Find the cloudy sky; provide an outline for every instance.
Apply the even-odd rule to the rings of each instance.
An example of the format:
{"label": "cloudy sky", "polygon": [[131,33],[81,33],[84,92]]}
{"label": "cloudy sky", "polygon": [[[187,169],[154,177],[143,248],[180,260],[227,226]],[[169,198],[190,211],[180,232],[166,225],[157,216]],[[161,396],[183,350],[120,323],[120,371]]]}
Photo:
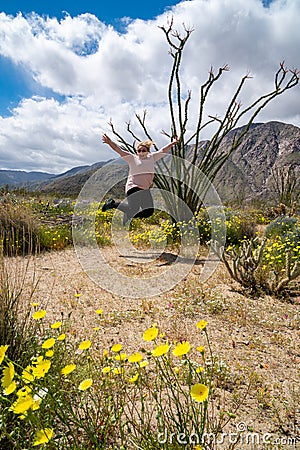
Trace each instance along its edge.
{"label": "cloudy sky", "polygon": [[[131,121],[134,130],[139,131],[134,120],[135,114],[147,110],[148,126],[158,146],[168,142],[161,130],[169,130],[170,119],[167,103],[167,87],[172,63],[167,42],[160,28],[173,17],[175,29],[182,30],[183,23],[194,30],[186,46],[181,71],[183,95],[190,89],[192,93],[191,122],[196,113],[199,87],[206,79],[211,66],[216,70],[227,63],[230,67],[212,92],[207,102],[206,115],[221,115],[241,77],[249,72],[252,77],[247,82],[241,101],[244,105],[273,88],[274,74],[282,60],[291,69],[300,68],[300,0],[200,0],[176,1],[168,0],[99,2],[95,0],[50,1],[26,0],[0,0],[0,169],[39,170],[54,173],[61,173],[73,167],[110,159],[116,155],[101,142],[101,133],[110,131],[108,124],[111,117],[117,129],[125,135],[126,122]],[[277,98],[256,120],[262,122],[276,120],[300,126],[300,86]],[[201,137],[209,138],[209,131]]]}

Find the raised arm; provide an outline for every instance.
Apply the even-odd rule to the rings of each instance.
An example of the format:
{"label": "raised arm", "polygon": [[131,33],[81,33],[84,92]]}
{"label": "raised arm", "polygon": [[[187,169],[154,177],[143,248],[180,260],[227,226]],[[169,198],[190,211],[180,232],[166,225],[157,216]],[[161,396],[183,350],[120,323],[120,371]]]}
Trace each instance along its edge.
{"label": "raised arm", "polygon": [[168,153],[173,146],[177,144],[179,140],[178,140],[177,136],[175,139],[165,146],[160,149],[159,152],[164,153]]}
{"label": "raised arm", "polygon": [[175,139],[168,144],[163,147],[159,150],[157,152],[153,153],[154,160],[157,161],[163,157],[169,152],[172,147],[178,143],[178,138],[176,137]]}
{"label": "raised arm", "polygon": [[104,135],[103,133],[102,138],[103,143],[107,144],[116,152],[122,157],[127,157],[125,156],[132,155],[130,153],[125,151],[122,149],[113,141],[105,134]]}

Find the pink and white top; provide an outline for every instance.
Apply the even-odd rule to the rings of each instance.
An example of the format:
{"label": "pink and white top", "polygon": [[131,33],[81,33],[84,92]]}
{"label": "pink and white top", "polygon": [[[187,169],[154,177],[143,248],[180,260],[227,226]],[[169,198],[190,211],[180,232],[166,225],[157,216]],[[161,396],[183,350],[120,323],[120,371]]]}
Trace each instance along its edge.
{"label": "pink and white top", "polygon": [[125,188],[125,191],[128,192],[131,188],[136,187],[143,189],[149,189],[152,187],[154,176],[154,165],[156,161],[157,161],[166,155],[166,152],[158,151],[154,153],[149,153],[146,158],[142,159],[135,155],[129,153],[121,157],[128,163],[129,167],[129,172]]}

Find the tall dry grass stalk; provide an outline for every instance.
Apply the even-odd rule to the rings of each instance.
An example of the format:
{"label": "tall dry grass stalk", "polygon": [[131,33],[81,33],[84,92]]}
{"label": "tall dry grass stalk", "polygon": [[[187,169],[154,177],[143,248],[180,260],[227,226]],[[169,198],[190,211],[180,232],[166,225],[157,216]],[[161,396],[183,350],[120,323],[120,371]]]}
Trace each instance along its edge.
{"label": "tall dry grass stalk", "polygon": [[3,344],[9,345],[8,352],[9,357],[17,361],[22,362],[22,356],[29,344],[32,345],[36,335],[36,325],[30,315],[32,298],[38,283],[34,267],[33,272],[29,275],[29,268],[34,262],[33,257],[24,258],[20,257],[10,257],[4,256],[2,247],[0,247],[0,345]]}
{"label": "tall dry grass stalk", "polygon": [[2,243],[2,252],[6,255],[24,255],[32,253],[36,253],[39,249],[39,225],[30,207],[22,203],[17,203],[7,200],[0,202],[0,240]]}

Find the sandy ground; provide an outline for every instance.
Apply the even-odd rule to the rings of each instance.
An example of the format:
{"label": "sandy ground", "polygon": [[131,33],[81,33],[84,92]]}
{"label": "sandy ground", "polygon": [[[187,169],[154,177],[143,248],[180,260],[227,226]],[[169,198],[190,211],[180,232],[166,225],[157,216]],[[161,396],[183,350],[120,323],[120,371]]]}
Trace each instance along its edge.
{"label": "sandy ground", "polygon": [[[299,408],[300,388],[300,298],[296,296],[289,299],[277,299],[270,297],[250,298],[244,295],[228,276],[224,267],[219,265],[213,275],[203,283],[200,278],[204,260],[200,257],[178,284],[168,291],[151,297],[147,296],[147,288],[144,297],[136,298],[117,295],[102,288],[100,283],[92,280],[81,265],[73,248],[69,248],[63,251],[47,253],[29,260],[27,275],[28,284],[32,283],[33,277],[38,281],[32,301],[39,302],[40,307],[46,309],[49,323],[71,313],[73,334],[78,337],[89,338],[93,326],[97,324],[96,309],[103,309],[103,318],[97,344],[100,349],[121,341],[127,351],[137,350],[142,344],[142,332],[154,323],[173,341],[186,340],[198,345],[204,344],[195,325],[201,318],[206,320],[213,350],[221,360],[220,383],[233,402],[236,387],[240,386],[240,392],[245,392],[247,384],[252,377],[252,384],[248,395],[238,410],[235,424],[242,422],[258,433],[268,433],[278,437],[280,446],[265,444],[255,448],[300,448],[300,412]],[[134,284],[138,278],[150,279],[155,275],[162,278],[166,269],[171,271],[175,256],[170,252],[148,262],[126,257],[116,252],[113,247],[104,247],[103,256],[110,266],[131,277]]]}

